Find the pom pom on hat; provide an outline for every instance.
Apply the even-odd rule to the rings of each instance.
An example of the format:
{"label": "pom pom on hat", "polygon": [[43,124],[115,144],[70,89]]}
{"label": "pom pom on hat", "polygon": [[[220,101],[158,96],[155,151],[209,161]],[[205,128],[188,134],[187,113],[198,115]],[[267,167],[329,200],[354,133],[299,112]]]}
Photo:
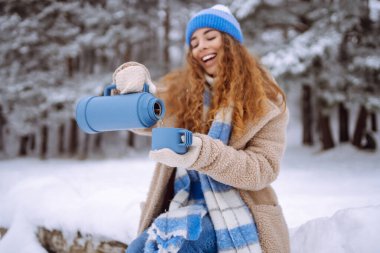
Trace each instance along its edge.
{"label": "pom pom on hat", "polygon": [[231,15],[232,15],[232,14],[230,10],[227,6],[220,4],[216,4],[218,5],[214,5],[214,6],[210,8],[213,9],[214,9],[226,12]]}
{"label": "pom pom on hat", "polygon": [[210,8],[202,10],[195,15],[190,20],[187,25],[186,34],[186,43],[190,46],[191,37],[195,31],[201,28],[211,28],[228,34],[241,43],[243,42],[243,36],[241,30],[240,25],[227,6],[219,4]]}

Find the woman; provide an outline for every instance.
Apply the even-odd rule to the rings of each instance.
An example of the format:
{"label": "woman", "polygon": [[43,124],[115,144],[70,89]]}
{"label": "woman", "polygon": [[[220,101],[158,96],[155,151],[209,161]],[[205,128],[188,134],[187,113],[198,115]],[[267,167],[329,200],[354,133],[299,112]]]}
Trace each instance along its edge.
{"label": "woman", "polygon": [[[186,42],[189,47],[186,66],[165,76],[157,90],[157,95],[164,99],[167,111],[163,125],[189,129],[194,133],[193,144],[186,154],[180,155],[168,149],[163,149],[150,152],[150,158],[158,162],[155,170],[146,202],[142,210],[139,230],[140,236],[128,247],[127,252],[153,252],[159,249],[164,252],[290,252],[287,227],[275,193],[270,185],[278,176],[280,163],[285,147],[285,135],[288,118],[284,94],[271,76],[257,60],[251,56],[242,44],[243,38],[239,24],[226,6],[217,5],[211,8],[200,11],[188,23],[186,33]],[[143,83],[148,83],[152,92],[156,90],[145,67],[137,63],[125,63],[115,71],[113,79],[121,93],[141,91]],[[179,185],[181,179],[188,181]]]}

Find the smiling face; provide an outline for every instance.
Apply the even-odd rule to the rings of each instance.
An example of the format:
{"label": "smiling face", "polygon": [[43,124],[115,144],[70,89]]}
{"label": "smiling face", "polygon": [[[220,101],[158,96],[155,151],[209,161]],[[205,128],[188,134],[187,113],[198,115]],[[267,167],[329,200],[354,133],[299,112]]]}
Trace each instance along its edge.
{"label": "smiling face", "polygon": [[222,46],[222,35],[219,31],[209,28],[203,28],[195,31],[192,36],[190,44],[191,50],[192,55],[196,60],[202,66],[206,73],[214,77],[217,71],[218,61],[218,56],[219,50]]}

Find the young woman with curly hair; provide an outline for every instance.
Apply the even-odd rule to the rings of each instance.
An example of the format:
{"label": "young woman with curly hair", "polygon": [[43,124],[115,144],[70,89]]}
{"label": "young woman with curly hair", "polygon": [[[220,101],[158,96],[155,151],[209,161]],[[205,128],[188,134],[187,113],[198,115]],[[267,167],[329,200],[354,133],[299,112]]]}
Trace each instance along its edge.
{"label": "young woman with curly hair", "polygon": [[[226,6],[218,5],[198,12],[188,23],[186,33],[186,41],[188,48],[185,66],[164,76],[157,87],[151,82],[148,70],[143,65],[133,62],[125,63],[115,71],[113,78],[120,93],[141,91],[144,83],[148,84],[151,91],[164,100],[167,112],[164,121],[164,127],[185,128],[193,132],[193,143],[186,154],[178,154],[169,149],[152,150],[149,157],[158,162],[152,180],[147,199],[142,209],[139,231],[139,235],[129,246],[126,252],[262,252],[270,253],[290,252],[288,230],[275,193],[270,184],[276,179],[279,173],[280,163],[285,147],[285,137],[288,118],[285,95],[268,72],[257,59],[250,55],[243,43],[243,37],[239,24]],[[149,133],[149,130],[134,130],[138,133]]]}

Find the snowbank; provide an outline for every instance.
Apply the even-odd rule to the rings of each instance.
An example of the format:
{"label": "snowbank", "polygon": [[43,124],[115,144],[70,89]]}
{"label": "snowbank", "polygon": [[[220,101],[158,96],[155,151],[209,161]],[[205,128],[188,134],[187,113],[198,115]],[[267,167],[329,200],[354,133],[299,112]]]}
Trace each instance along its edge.
{"label": "snowbank", "polygon": [[320,218],[310,221],[296,229],[291,235],[292,251],[294,253],[344,253],[350,252],[377,253],[380,249],[379,242],[380,220],[380,205],[367,207],[341,210],[335,213],[332,217],[326,218]]}

